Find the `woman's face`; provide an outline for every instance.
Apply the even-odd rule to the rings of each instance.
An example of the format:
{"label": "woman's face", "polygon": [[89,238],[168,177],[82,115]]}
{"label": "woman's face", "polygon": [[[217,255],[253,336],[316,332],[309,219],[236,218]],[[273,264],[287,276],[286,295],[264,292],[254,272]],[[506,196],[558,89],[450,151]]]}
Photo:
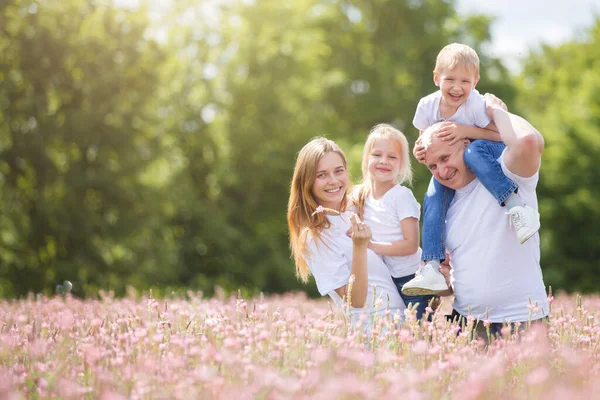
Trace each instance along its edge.
{"label": "woman's face", "polygon": [[318,204],[324,207],[339,210],[342,201],[346,193],[349,184],[348,173],[341,156],[334,152],[328,152],[319,161],[317,168],[316,176],[311,191]]}

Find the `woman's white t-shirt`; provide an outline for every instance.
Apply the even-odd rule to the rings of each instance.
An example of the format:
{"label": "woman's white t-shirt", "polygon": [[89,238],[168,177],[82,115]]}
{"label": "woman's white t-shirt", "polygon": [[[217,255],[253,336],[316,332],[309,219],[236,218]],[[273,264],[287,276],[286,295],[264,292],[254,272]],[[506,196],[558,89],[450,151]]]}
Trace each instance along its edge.
{"label": "woman's white t-shirt", "polygon": [[[380,199],[374,199],[371,194],[365,201],[364,218],[364,222],[369,225],[373,233],[372,240],[380,242],[393,242],[405,239],[401,229],[400,222],[406,218],[416,218],[418,221],[420,217],[420,205],[416,200],[411,190],[401,185],[396,185],[382,196]],[[420,263],[422,250],[419,246],[417,253],[406,256],[384,256],[382,257],[392,276],[398,278],[410,275],[415,273]]]}
{"label": "woman's white t-shirt", "polygon": [[[340,310],[343,310],[342,300],[334,290],[348,284],[351,270],[353,241],[346,233],[351,227],[350,217],[352,213],[347,211],[338,216],[326,216],[330,222],[330,227],[321,233],[321,240],[316,241],[310,234],[307,240],[308,253],[306,259],[307,263],[316,282],[319,293],[323,296],[330,295]],[[365,311],[369,314],[382,313],[389,307],[393,315],[399,309],[402,316],[405,306],[390,275],[388,268],[377,254],[368,248],[367,252],[368,274],[368,291],[365,308],[361,309],[352,309],[352,315],[358,315]],[[383,302],[378,308],[374,303],[373,284],[375,288],[376,303],[379,298]]]}
{"label": "woman's white t-shirt", "polygon": [[[447,240],[447,248],[450,253],[454,279],[454,309],[465,316],[469,313],[484,321],[487,311],[490,321],[499,323],[506,322],[529,321],[530,316],[529,304],[537,305],[543,312],[531,315],[531,319],[538,319],[548,315],[548,303],[540,265],[540,239],[537,233],[524,244],[520,243],[510,223],[505,207],[500,207],[495,199],[477,179],[462,188],[458,189],[448,211],[446,224]],[[504,162],[504,152],[499,159],[503,172],[519,186],[519,195],[527,205],[537,210],[536,186],[539,178],[539,172],[531,177],[520,177],[509,171]]]}

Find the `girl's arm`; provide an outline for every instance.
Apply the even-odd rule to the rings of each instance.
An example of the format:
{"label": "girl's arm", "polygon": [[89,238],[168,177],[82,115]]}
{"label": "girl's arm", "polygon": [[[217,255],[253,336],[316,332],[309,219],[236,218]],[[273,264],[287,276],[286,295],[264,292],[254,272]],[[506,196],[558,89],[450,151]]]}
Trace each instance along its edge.
{"label": "girl's arm", "polygon": [[419,243],[419,224],[417,218],[409,217],[400,221],[400,225],[404,239],[392,242],[377,242],[371,241],[368,246],[372,250],[380,256],[407,256],[415,253],[418,251]]}
{"label": "girl's arm", "polygon": [[353,214],[351,218],[352,225],[351,228],[351,236],[353,243],[353,247],[351,269],[351,276],[354,276],[354,281],[351,288],[351,292],[348,293],[348,285],[345,285],[335,290],[338,295],[343,298],[350,298],[350,305],[355,308],[361,308],[365,306],[368,288],[367,248],[372,234],[369,226],[362,222],[356,214]]}

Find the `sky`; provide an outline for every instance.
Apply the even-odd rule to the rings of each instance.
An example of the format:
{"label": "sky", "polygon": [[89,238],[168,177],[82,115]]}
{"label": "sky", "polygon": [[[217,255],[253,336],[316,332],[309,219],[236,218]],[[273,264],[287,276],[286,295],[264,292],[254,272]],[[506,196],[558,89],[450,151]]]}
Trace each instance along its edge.
{"label": "sky", "polygon": [[504,64],[515,72],[519,72],[520,58],[526,55],[530,49],[535,48],[541,43],[545,43],[555,45],[572,39],[581,31],[592,26],[596,15],[600,16],[600,0],[456,0],[457,11],[464,14],[479,13],[498,17],[491,26],[492,42],[489,51],[490,55],[500,57],[504,60]]}

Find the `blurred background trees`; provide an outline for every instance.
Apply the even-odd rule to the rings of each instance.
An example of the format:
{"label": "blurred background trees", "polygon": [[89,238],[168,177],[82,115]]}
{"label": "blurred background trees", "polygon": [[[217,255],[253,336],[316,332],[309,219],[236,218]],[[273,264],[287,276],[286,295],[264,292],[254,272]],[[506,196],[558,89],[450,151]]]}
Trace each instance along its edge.
{"label": "blurred background trees", "polygon": [[[565,290],[593,291],[598,276],[595,196],[600,170],[593,164],[600,145],[600,79],[597,74],[600,61],[600,23],[584,39],[554,48],[546,47],[527,58],[522,76],[512,76],[501,61],[486,54],[491,19],[486,16],[458,16],[452,2],[437,0],[180,1],[146,5],[131,1],[66,0],[59,2],[11,0],[0,4],[0,297],[22,296],[29,291],[51,293],[65,278],[73,282],[76,295],[95,295],[100,288],[123,294],[127,285],[162,292],[185,287],[211,294],[215,287],[270,293],[304,289],[315,295],[315,286],[298,284],[289,255],[285,214],[289,186],[296,153],[310,138],[322,134],[339,142],[349,155],[355,180],[360,179],[359,160],[365,136],[375,123],[392,122],[413,141],[418,133],[410,124],[419,98],[435,90],[431,74],[438,51],[448,42],[459,41],[473,46],[482,57],[480,91],[497,93],[508,105],[538,125],[547,141],[539,190],[543,220],[542,251],[546,283]],[[421,200],[430,175],[424,167],[416,164],[415,196]]]}

